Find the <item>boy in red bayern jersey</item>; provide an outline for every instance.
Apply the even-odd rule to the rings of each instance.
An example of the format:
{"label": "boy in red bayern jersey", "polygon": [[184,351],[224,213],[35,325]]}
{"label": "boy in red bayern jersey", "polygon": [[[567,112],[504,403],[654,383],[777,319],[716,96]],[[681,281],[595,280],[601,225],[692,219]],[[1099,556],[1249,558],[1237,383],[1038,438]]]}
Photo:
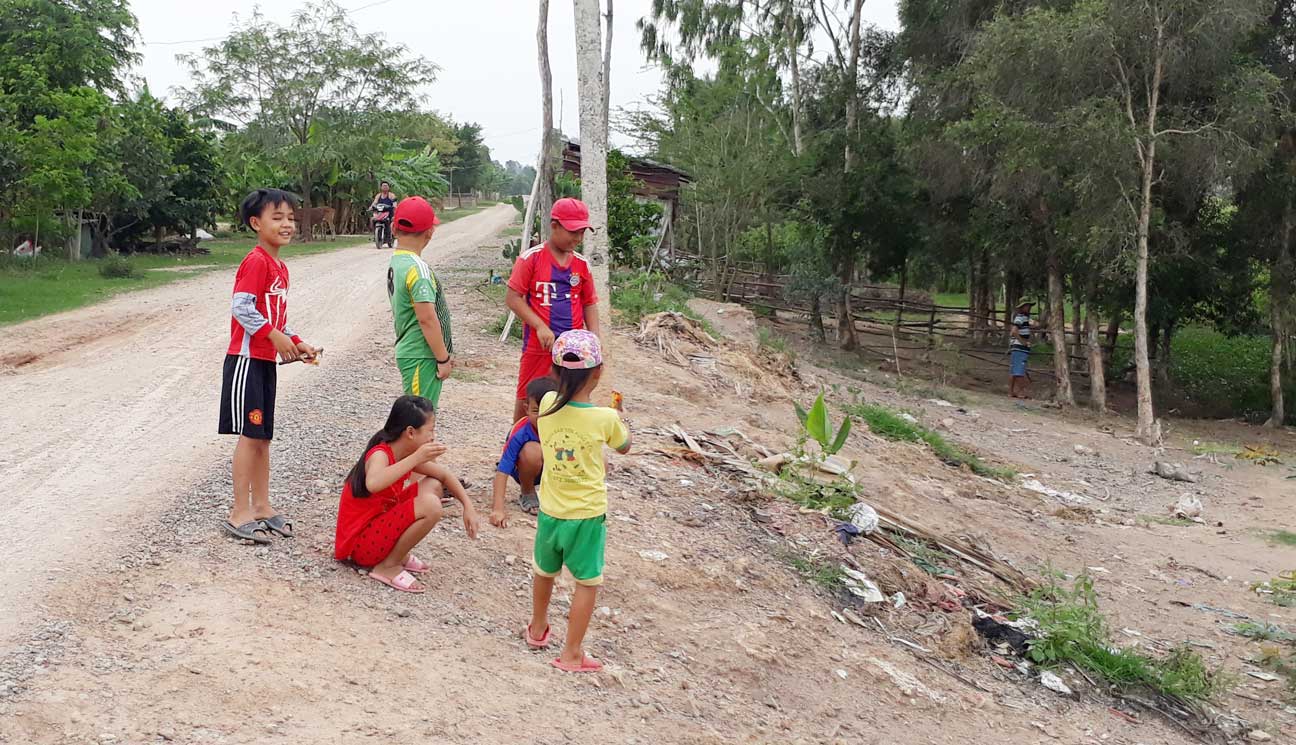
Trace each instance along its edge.
{"label": "boy in red bayern jersey", "polygon": [[224,363],[219,428],[219,433],[240,435],[233,457],[233,507],[222,528],[235,537],[257,543],[269,543],[271,534],[292,537],[292,521],[272,508],[269,501],[270,447],[273,431],[276,384],[276,356],[282,361],[313,360],[318,352],[287,327],[288,269],[279,258],[280,248],[289,243],[295,230],[294,213],[297,197],[279,189],[259,189],[251,193],[242,203],[239,217],[258,237],[258,245],[244,258],[237,271],[231,305],[231,340]]}
{"label": "boy in red bayern jersey", "polygon": [[598,297],[586,259],[576,252],[590,226],[588,208],[579,199],[563,198],[554,203],[551,214],[551,237],[547,242],[524,251],[517,259],[508,282],[507,307],[525,323],[520,369],[513,416],[513,422],[527,416],[526,388],[531,381],[550,375],[553,363],[549,351],[556,337],[569,330],[586,329],[601,337],[597,307]]}

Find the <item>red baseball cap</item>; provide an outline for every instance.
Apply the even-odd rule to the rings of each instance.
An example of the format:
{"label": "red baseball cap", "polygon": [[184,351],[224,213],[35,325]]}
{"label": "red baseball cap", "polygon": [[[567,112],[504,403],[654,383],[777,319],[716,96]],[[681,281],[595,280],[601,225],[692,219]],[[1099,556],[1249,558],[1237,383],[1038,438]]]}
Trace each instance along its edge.
{"label": "red baseball cap", "polygon": [[572,198],[562,198],[554,203],[551,213],[551,218],[559,222],[564,229],[573,232],[580,232],[591,228],[589,220],[589,211],[587,207],[582,201]]}
{"label": "red baseball cap", "polygon": [[400,201],[395,210],[393,218],[393,223],[395,227],[403,232],[414,233],[421,233],[440,223],[433,208],[424,198],[417,196],[411,196]]}

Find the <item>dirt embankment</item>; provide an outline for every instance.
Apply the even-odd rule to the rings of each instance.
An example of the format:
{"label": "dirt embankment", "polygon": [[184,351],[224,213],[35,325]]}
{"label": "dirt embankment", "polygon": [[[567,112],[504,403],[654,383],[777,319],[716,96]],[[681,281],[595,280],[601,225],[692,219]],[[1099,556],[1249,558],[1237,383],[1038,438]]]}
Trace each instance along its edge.
{"label": "dirt embankment", "polygon": [[[210,442],[200,413],[190,442],[149,427],[155,412],[201,412],[215,388],[214,367],[194,366],[195,383],[130,389],[153,406],[108,433],[150,457],[93,453],[103,481],[78,487],[113,491],[121,502],[76,518],[119,539],[101,543],[91,536],[41,549],[65,503],[22,504],[39,515],[23,533],[26,550],[64,563],[50,575],[5,569],[8,583],[27,582],[17,605],[28,612],[0,664],[0,742],[273,742],[961,743],[973,736],[995,742],[1185,743],[1185,732],[1152,714],[1113,714],[1105,697],[1067,675],[1082,697],[1063,697],[992,661],[982,640],[968,633],[970,613],[925,575],[869,540],[842,547],[825,517],[773,497],[715,460],[687,452],[665,430],[740,432],[773,451],[791,446],[797,424],[788,397],[754,381],[779,373],[737,345],[696,348],[675,362],[621,330],[609,336],[609,385],[623,392],[638,440],[635,454],[612,460],[607,579],[590,634],[590,651],[609,665],[603,674],[580,678],[556,672],[518,638],[528,607],[532,523],[513,509],[511,526],[468,541],[455,514],[437,528],[419,552],[435,565],[427,595],[398,595],[330,559],[339,482],[399,391],[379,277],[383,259],[359,249],[294,263],[294,321],[329,349],[323,368],[302,370],[283,388],[273,484],[276,501],[296,518],[299,538],[260,549],[237,545],[214,532],[228,493],[227,448]],[[1258,530],[1293,521],[1280,474],[1194,462],[1205,478],[1193,486],[1166,482],[1141,471],[1156,454],[1086,420],[976,396],[949,406],[811,364],[804,348],[798,378],[783,375],[778,384],[804,403],[821,387],[912,410],[918,419],[1085,502],[1075,505],[947,467],[923,448],[881,440],[860,428],[845,451],[870,500],[1036,575],[1048,564],[1072,571],[1092,566],[1101,599],[1122,641],[1163,649],[1188,640],[1211,661],[1241,671],[1249,643],[1225,633],[1226,618],[1197,604],[1288,623],[1293,619],[1247,592],[1250,579],[1296,563],[1292,550],[1268,548]],[[474,496],[484,510],[490,473],[507,429],[517,352],[487,331],[503,308],[480,284],[501,262],[493,232],[512,216],[497,210],[452,224],[432,262],[449,291],[462,366],[444,393],[437,435],[453,448],[447,460],[480,486]],[[844,563],[865,567],[887,589],[910,587],[906,606],[865,609],[805,570]],[[93,387],[69,386],[62,397],[41,393],[33,374],[76,376],[79,366],[56,363],[0,379],[12,398],[39,396],[73,410],[104,406]],[[1250,678],[1221,704],[1275,730],[1292,724],[1276,684]],[[1187,489],[1205,497],[1209,524],[1181,528],[1146,520]],[[27,469],[81,434],[57,424],[33,437]],[[35,430],[52,418],[33,406],[4,427]],[[310,295],[311,272],[340,274],[330,292]],[[951,584],[993,581],[954,561]],[[553,620],[560,637],[571,584],[563,579]],[[184,355],[158,354],[154,370],[182,362]],[[159,302],[169,288],[137,296],[136,303]],[[331,321],[340,319],[330,339],[310,333]],[[70,472],[51,461],[47,479]],[[119,371],[140,362],[123,352]],[[208,295],[228,292],[213,279]]]}

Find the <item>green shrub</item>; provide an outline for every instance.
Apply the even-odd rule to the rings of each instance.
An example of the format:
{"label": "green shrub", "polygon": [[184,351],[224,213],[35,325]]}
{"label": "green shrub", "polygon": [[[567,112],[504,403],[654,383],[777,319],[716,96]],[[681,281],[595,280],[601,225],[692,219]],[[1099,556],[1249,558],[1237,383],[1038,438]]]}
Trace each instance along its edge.
{"label": "green shrub", "polygon": [[670,311],[680,313],[696,320],[702,321],[708,332],[714,336],[714,330],[686,305],[692,294],[684,287],[671,283],[667,277],[660,273],[618,273],[612,277],[611,302],[613,308],[620,313],[625,323],[638,324],[644,316]]}
{"label": "green shrub", "polygon": [[1147,689],[1188,701],[1211,699],[1229,687],[1230,681],[1219,671],[1208,668],[1200,655],[1190,649],[1181,647],[1162,657],[1153,657],[1132,649],[1115,647],[1111,641],[1106,619],[1100,612],[1092,579],[1083,573],[1075,579],[1069,589],[1054,580],[1022,601],[1027,615],[1039,624],[1039,633],[1030,643],[1028,654],[1033,661],[1045,666],[1060,666],[1069,663],[1084,671],[1099,675],[1118,688],[1129,691]]}
{"label": "green shrub", "polygon": [[109,279],[128,279],[138,276],[138,272],[133,264],[126,258],[118,254],[115,254],[101,261],[99,268],[99,272],[102,277]]}
{"label": "green shrub", "polygon": [[966,465],[973,473],[991,478],[1007,480],[1016,477],[1015,469],[993,466],[985,463],[977,456],[947,441],[939,434],[905,419],[896,412],[881,406],[870,404],[856,404],[846,407],[848,412],[865,421],[873,433],[890,440],[926,443],[936,456],[949,465],[958,467]]}

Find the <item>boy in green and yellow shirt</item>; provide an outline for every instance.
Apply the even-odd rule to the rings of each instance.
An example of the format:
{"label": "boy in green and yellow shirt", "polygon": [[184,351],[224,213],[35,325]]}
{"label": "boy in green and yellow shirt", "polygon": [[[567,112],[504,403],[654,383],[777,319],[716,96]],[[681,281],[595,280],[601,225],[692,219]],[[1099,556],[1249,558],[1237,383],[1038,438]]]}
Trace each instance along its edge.
{"label": "boy in green and yellow shirt", "polygon": [[396,336],[395,357],[402,376],[404,393],[424,397],[437,406],[443,382],[451,375],[454,360],[450,316],[443,288],[421,254],[430,241],[439,222],[431,205],[423,197],[413,196],[403,200],[397,205],[393,218],[396,249],[390,259],[387,277],[387,288],[392,309]]}

